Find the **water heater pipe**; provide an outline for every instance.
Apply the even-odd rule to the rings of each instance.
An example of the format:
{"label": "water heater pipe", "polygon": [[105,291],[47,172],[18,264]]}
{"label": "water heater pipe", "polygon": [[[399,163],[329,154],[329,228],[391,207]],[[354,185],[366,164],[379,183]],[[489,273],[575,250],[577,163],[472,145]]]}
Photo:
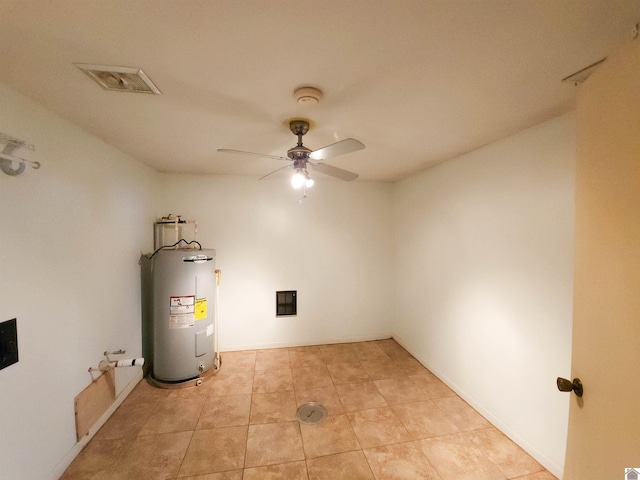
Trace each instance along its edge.
{"label": "water heater pipe", "polygon": [[125,367],[140,366],[144,366],[144,358],[122,359],[116,361],[112,361],[109,357],[110,354],[117,355],[121,355],[125,353],[125,350],[121,349],[110,353],[107,350],[103,353],[107,360],[101,360],[99,363],[98,368],[89,367],[88,371],[91,372],[98,371],[103,372],[115,368]]}
{"label": "water heater pipe", "polygon": [[214,350],[215,352],[214,365],[216,369],[219,369],[221,365],[221,359],[218,346],[218,333],[219,311],[219,288],[221,281],[221,269],[215,269],[216,280],[215,301],[215,310],[214,333]]}
{"label": "water heater pipe", "polygon": [[99,371],[106,371],[115,368],[125,367],[140,366],[144,365],[144,358],[136,358],[132,359],[122,359],[117,361],[101,360],[97,368],[90,367],[88,372]]}

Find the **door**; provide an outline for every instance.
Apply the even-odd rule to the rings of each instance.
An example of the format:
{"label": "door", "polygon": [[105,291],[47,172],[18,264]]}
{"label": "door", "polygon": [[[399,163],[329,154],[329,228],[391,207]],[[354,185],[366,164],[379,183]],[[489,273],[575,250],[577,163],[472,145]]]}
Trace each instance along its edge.
{"label": "door", "polygon": [[573,344],[572,349],[572,377],[579,377],[584,385],[584,396],[580,400],[572,394],[564,480],[625,479],[625,468],[640,467],[640,39],[629,42],[605,61],[580,89],[577,113],[576,217]]}

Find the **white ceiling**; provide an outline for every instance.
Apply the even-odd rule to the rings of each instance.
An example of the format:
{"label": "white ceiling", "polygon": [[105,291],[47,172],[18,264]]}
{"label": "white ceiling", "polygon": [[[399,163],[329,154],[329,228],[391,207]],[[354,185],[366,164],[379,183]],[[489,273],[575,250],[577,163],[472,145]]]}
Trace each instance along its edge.
{"label": "white ceiling", "polygon": [[[304,138],[304,145],[314,150],[350,136],[363,142],[367,149],[331,159],[328,163],[359,173],[361,179],[393,181],[511,134],[574,108],[577,88],[560,80],[608,55],[631,35],[632,26],[640,19],[640,1],[632,0],[59,0],[0,0],[0,80],[117,148],[163,172],[263,175],[283,165],[277,160],[222,154],[217,148],[236,149],[281,156],[297,141],[286,125],[292,117],[310,118],[313,127]],[[74,62],[141,67],[160,89],[162,96],[104,91],[74,66]],[[292,91],[305,84],[319,87],[325,94],[320,106],[296,105]]]}

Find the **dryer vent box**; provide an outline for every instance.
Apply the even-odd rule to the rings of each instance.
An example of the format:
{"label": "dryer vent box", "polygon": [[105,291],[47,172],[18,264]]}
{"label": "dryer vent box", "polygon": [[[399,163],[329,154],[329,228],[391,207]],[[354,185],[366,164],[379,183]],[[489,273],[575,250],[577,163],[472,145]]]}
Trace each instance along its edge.
{"label": "dryer vent box", "polygon": [[0,323],[0,370],[13,364],[18,362],[17,322],[15,318],[10,320]]}
{"label": "dryer vent box", "polygon": [[276,316],[297,316],[297,291],[276,291]]}

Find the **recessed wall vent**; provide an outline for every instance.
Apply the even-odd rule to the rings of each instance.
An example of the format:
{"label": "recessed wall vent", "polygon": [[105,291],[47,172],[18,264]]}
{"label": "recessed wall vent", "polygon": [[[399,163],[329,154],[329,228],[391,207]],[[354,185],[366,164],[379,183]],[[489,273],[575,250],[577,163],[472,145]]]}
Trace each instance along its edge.
{"label": "recessed wall vent", "polygon": [[107,90],[136,93],[162,94],[151,80],[140,68],[83,64],[74,64],[102,87]]}

